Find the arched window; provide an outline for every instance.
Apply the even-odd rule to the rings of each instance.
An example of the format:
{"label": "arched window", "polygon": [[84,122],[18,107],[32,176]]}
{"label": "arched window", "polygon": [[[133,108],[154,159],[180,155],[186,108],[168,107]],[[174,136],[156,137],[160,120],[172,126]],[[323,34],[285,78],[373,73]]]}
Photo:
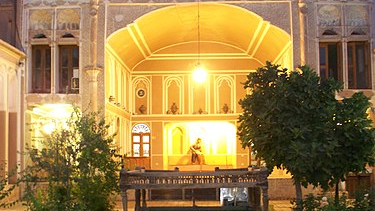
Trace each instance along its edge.
{"label": "arched window", "polygon": [[133,127],[132,132],[132,157],[149,157],[150,155],[150,129],[147,125],[142,123],[143,124],[137,124]]}

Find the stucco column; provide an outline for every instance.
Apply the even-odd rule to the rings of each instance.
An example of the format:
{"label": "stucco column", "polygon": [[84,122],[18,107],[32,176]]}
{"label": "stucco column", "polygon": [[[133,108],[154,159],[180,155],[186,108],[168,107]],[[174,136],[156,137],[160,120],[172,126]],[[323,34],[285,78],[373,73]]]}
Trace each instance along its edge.
{"label": "stucco column", "polygon": [[97,65],[97,35],[98,15],[98,10],[99,6],[98,4],[98,0],[91,0],[90,7],[90,17],[91,15],[90,26],[90,62],[93,67],[96,67]]}
{"label": "stucco column", "polygon": [[[51,61],[53,61],[53,64],[51,66],[51,78],[54,79],[55,79],[56,74],[55,73],[55,66],[57,66],[57,61],[59,60],[57,56],[58,54],[57,52],[58,48],[56,42],[52,42],[49,44],[51,48],[51,58],[55,58]],[[51,80],[51,93],[55,94],[56,92],[56,84],[55,80]],[[57,93],[59,92],[59,88],[57,88]]]}
{"label": "stucco column", "polygon": [[[25,117],[24,112],[25,81],[25,69],[26,59],[22,58],[19,63],[17,72],[18,82],[18,86],[19,94],[17,123],[18,123],[17,127],[19,136],[18,135],[17,144],[17,151],[19,152],[23,152],[24,150],[24,134],[25,128],[24,130]],[[24,153],[17,153],[17,162],[19,162],[21,166],[20,167],[18,171],[20,173],[22,168],[23,170],[24,168]]]}
{"label": "stucco column", "polygon": [[99,68],[89,68],[91,69],[86,69],[86,73],[88,74],[89,78],[89,85],[90,103],[91,111],[96,112],[98,111],[98,105],[97,107],[98,101],[98,75],[101,71],[101,69]]}
{"label": "stucco column", "polygon": [[304,0],[299,0],[298,7],[299,5],[299,13],[300,31],[300,61],[301,65],[305,65],[306,63],[306,39],[305,41],[306,33],[305,29],[306,25],[306,20],[307,6]]}
{"label": "stucco column", "polygon": [[347,54],[348,42],[347,38],[343,38],[342,41],[342,59],[343,57],[342,65],[343,75],[342,75],[344,83],[344,89],[348,89],[349,85],[348,80],[349,76],[348,75],[348,71]]}
{"label": "stucco column", "polygon": [[89,56],[90,60],[90,64],[85,68],[85,72],[88,74],[89,78],[88,80],[89,84],[89,95],[91,111],[96,112],[97,112],[98,108],[98,75],[101,71],[101,68],[98,67],[97,62],[97,35],[98,13],[99,4],[98,6],[98,0],[91,0],[90,5],[90,54]]}

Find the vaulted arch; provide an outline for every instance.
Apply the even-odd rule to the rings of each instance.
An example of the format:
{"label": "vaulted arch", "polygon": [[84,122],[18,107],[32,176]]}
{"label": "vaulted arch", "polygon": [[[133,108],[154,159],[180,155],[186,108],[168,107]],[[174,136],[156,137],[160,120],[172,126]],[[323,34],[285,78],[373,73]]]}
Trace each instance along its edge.
{"label": "vaulted arch", "polygon": [[292,59],[292,44],[290,35],[281,29],[273,25],[254,13],[237,6],[227,4],[209,3],[178,4],[154,11],[141,17],[126,27],[115,32],[107,38],[107,48],[116,53],[130,71],[138,72],[147,71],[190,71],[194,66],[198,58],[198,52],[202,64],[212,70],[245,70],[254,69],[265,64],[265,61],[279,63],[286,67],[291,67]]}

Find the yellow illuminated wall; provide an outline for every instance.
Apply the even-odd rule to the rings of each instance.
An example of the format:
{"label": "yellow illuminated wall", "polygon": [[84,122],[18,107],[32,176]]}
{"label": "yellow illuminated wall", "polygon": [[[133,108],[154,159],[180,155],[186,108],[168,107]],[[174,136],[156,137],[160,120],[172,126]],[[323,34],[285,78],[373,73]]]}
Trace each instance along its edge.
{"label": "yellow illuminated wall", "polygon": [[169,123],[164,126],[168,135],[165,137],[167,146],[168,165],[172,166],[191,165],[191,157],[190,146],[194,144],[197,138],[202,138],[202,150],[204,154],[206,165],[231,166],[235,163],[236,141],[236,129],[234,125],[228,122],[185,122],[183,123]]}

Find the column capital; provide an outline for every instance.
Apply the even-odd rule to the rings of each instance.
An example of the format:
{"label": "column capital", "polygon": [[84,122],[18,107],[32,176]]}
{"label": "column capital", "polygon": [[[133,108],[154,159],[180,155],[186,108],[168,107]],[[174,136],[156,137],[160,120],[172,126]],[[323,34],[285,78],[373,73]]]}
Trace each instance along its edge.
{"label": "column capital", "polygon": [[89,90],[90,96],[91,110],[95,112],[97,112],[97,107],[98,95],[97,97],[98,89],[98,75],[102,70],[103,69],[95,66],[90,66],[92,67],[87,67],[84,69],[87,74],[88,74],[89,78]]}
{"label": "column capital", "polygon": [[300,12],[305,15],[307,14],[308,10],[307,4],[302,0],[301,2],[300,0],[298,4]]}
{"label": "column capital", "polygon": [[87,67],[83,70],[88,74],[89,78],[89,82],[97,82],[97,77],[100,72],[102,72],[103,69],[98,67],[93,67],[89,66],[91,67]]}

